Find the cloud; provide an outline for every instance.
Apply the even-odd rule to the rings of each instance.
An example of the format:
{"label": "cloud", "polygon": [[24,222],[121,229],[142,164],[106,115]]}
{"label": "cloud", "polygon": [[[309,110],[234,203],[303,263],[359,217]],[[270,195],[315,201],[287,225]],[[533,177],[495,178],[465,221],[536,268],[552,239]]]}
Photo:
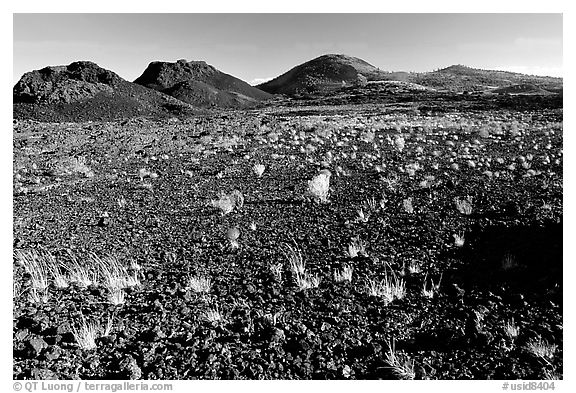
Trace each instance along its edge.
{"label": "cloud", "polygon": [[267,77],[265,78],[255,78],[248,82],[251,86],[255,86],[262,83],[269,81],[273,79],[273,77]]}

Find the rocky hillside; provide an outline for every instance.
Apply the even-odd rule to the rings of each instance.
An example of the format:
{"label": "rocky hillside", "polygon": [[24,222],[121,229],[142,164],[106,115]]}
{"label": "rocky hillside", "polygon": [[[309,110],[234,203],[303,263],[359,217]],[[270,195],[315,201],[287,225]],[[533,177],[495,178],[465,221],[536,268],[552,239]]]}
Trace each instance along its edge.
{"label": "rocky hillside", "polygon": [[460,65],[456,65],[435,71],[422,73],[404,72],[389,72],[381,70],[363,60],[351,56],[330,54],[322,56],[297,66],[285,73],[272,80],[257,86],[261,89],[271,93],[294,95],[306,93],[329,93],[339,88],[362,85],[368,83],[386,81],[397,81],[441,91],[457,92],[472,91],[492,91],[503,87],[505,92],[528,94],[562,93],[562,78],[535,76],[503,71],[496,71],[476,69]]}
{"label": "rocky hillside", "polygon": [[258,89],[239,79],[222,72],[202,61],[193,61],[179,60],[175,63],[155,61],[151,63],[140,77],[136,79],[134,83],[163,92],[180,100],[199,107],[214,107],[237,108],[249,107],[272,97],[270,94]]}
{"label": "rocky hillside", "polygon": [[392,79],[396,79],[393,75],[390,79],[390,73],[382,71],[361,59],[345,55],[337,54],[327,54],[319,57],[305,63],[301,64],[272,80],[257,86],[259,88],[270,93],[277,94],[285,94],[289,95],[303,93],[307,93],[325,90],[331,90],[348,85],[362,84],[368,81]]}
{"label": "rocky hillside", "polygon": [[[432,72],[411,74],[410,81],[419,84],[441,90],[454,91],[489,91],[493,89],[504,88],[508,88],[515,85],[524,86],[534,86],[530,89],[520,88],[518,89],[535,94],[561,91],[563,83],[561,78],[528,75],[505,71],[484,70],[468,67],[461,65],[455,65]],[[517,90],[514,87],[511,91]]]}
{"label": "rocky hillside", "polygon": [[169,116],[193,111],[191,106],[158,92],[124,80],[113,72],[100,67],[95,63],[87,61],[78,61],[65,66],[52,66],[26,73],[13,88],[14,115],[15,119],[30,119],[44,121],[68,122],[98,120],[110,120],[140,116]]}

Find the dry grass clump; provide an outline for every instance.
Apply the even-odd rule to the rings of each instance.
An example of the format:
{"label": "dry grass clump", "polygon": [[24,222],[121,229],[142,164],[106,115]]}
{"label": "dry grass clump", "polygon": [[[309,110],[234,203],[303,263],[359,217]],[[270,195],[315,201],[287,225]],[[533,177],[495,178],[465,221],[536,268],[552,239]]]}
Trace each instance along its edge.
{"label": "dry grass clump", "polygon": [[209,204],[214,207],[220,210],[222,215],[226,215],[230,213],[235,209],[242,209],[244,202],[244,196],[239,190],[235,190],[228,194],[221,192],[217,199],[210,200]]}
{"label": "dry grass clump", "polygon": [[321,203],[328,203],[330,199],[328,199],[330,191],[329,189],[331,173],[327,170],[322,170],[314,177],[308,183],[308,192],[313,198],[316,202]]}
{"label": "dry grass clump", "polygon": [[213,199],[210,201],[210,205],[220,210],[222,215],[226,215],[230,213],[234,210],[235,205],[233,199],[228,195],[222,192],[218,198],[219,199]]}
{"label": "dry grass clump", "polygon": [[386,273],[382,280],[369,279],[366,285],[367,292],[369,295],[382,298],[387,305],[396,299],[402,299],[406,294],[406,288],[404,280],[399,278],[392,271],[391,274]]}
{"label": "dry grass clump", "polygon": [[284,243],[281,248],[281,250],[288,262],[295,282],[299,290],[304,290],[318,287],[321,281],[320,277],[317,275],[312,275],[306,271],[306,265],[303,259],[301,251],[296,245],[294,246]]}
{"label": "dry grass clump", "polygon": [[541,337],[537,335],[537,337],[530,339],[527,343],[525,347],[528,352],[544,361],[548,364],[553,359],[558,347],[554,344],[549,343]]}
{"label": "dry grass clump", "polygon": [[463,232],[457,234],[453,234],[454,240],[454,245],[457,247],[463,247],[465,243],[465,236]]}
{"label": "dry grass clump", "polygon": [[188,287],[192,290],[197,293],[208,293],[210,290],[212,285],[211,280],[209,277],[200,276],[196,276],[194,277],[190,277],[188,281]]}
{"label": "dry grass clump", "polygon": [[505,323],[504,327],[504,331],[507,337],[511,339],[515,339],[519,336],[520,332],[520,328],[515,322],[513,318],[511,319]]}
{"label": "dry grass clump", "polygon": [[97,322],[93,321],[88,322],[82,317],[80,324],[72,327],[72,333],[80,349],[85,350],[92,350],[97,348],[96,340],[99,336],[102,331],[101,326]]}
{"label": "dry grass clump", "polygon": [[352,280],[353,270],[354,270],[351,266],[345,265],[344,265],[341,271],[335,271],[334,274],[334,280],[337,282],[346,282],[344,281],[351,282]]}
{"label": "dry grass clump", "polygon": [[427,298],[432,299],[439,291],[442,278],[442,275],[436,284],[433,280],[430,280],[430,286],[427,285],[427,274],[425,278],[424,277],[424,282],[422,290],[422,295]]}
{"label": "dry grass clump", "polygon": [[76,157],[70,157],[59,162],[58,162],[56,170],[59,174],[64,175],[71,175],[77,173],[81,174],[86,177],[90,178],[94,177],[94,173],[91,168],[87,164],[87,159],[83,156]]}
{"label": "dry grass clump", "polygon": [[205,311],[200,315],[200,319],[206,322],[213,323],[220,323],[225,321],[225,319],[222,313],[217,306],[214,308],[212,308]]}
{"label": "dry grass clump", "polygon": [[394,376],[402,380],[411,380],[415,379],[415,365],[414,360],[409,358],[406,354],[397,352],[395,348],[395,341],[393,338],[388,344],[388,350],[385,355],[385,360],[388,365],[386,368],[390,369]]}
{"label": "dry grass clump", "polygon": [[69,249],[68,251],[69,261],[67,265],[67,269],[69,274],[70,281],[75,284],[81,288],[86,288],[92,285],[97,285],[99,279],[98,274],[99,274],[97,269],[94,265],[79,261],[77,256],[73,254]]}
{"label": "dry grass clump", "polygon": [[14,255],[17,263],[24,267],[25,271],[30,277],[30,284],[32,290],[42,291],[47,289],[49,286],[49,279],[51,267],[52,259],[48,257],[46,253],[36,250],[15,250]]}
{"label": "dry grass clump", "polygon": [[258,178],[262,177],[263,174],[266,168],[265,165],[261,164],[257,164],[253,165],[252,169],[254,173]]}
{"label": "dry grass clump", "polygon": [[71,283],[82,289],[91,286],[103,285],[109,292],[109,301],[113,304],[123,304],[125,299],[123,289],[140,285],[139,272],[121,262],[119,258],[115,256],[100,257],[93,253],[87,253],[80,257],[67,249],[67,258],[63,261],[59,260],[49,251],[42,249],[36,250],[16,250],[15,255],[17,262],[21,264],[30,277],[30,301],[44,303],[48,301],[48,289],[51,281],[56,288],[61,289],[67,288]]}
{"label": "dry grass clump", "polygon": [[471,215],[472,213],[472,199],[469,195],[466,199],[457,198],[459,197],[454,198],[455,205],[457,209],[461,214],[466,215]]}
{"label": "dry grass clump", "polygon": [[355,258],[361,255],[366,257],[367,255],[365,247],[365,243],[358,237],[353,237],[348,247],[348,254],[351,258]]}

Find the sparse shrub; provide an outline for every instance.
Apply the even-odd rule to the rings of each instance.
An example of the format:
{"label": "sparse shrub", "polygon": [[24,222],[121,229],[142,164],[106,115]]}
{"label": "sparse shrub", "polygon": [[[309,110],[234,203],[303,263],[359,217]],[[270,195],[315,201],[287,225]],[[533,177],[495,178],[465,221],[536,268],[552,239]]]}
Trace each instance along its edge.
{"label": "sparse shrub", "polygon": [[94,177],[94,173],[91,168],[87,165],[86,158],[82,156],[72,157],[59,162],[56,169],[57,173],[64,175],[71,175],[75,173],[81,174],[88,178]]}
{"label": "sparse shrub", "polygon": [[361,87],[363,87],[367,85],[368,84],[368,80],[365,76],[361,74],[357,74],[356,84]]}
{"label": "sparse shrub", "polygon": [[392,272],[390,275],[386,273],[384,278],[379,281],[371,279],[367,284],[367,292],[372,296],[383,298],[386,304],[390,303],[395,299],[403,299],[406,293],[406,289],[404,280],[400,279]]}
{"label": "sparse shrub", "polygon": [[49,295],[48,288],[41,289],[32,287],[30,289],[28,298],[32,303],[36,303],[43,304],[47,303],[49,299]]}
{"label": "sparse shrub", "polygon": [[546,369],[543,374],[543,379],[548,380],[561,380],[563,379],[563,375],[559,373],[556,369]]}
{"label": "sparse shrub", "polygon": [[402,152],[405,146],[405,140],[403,137],[399,136],[397,136],[394,140],[394,145],[399,152]]}
{"label": "sparse shrub", "polygon": [[294,280],[299,290],[304,290],[318,287],[321,281],[320,277],[317,275],[311,275],[306,270],[305,262],[303,259],[300,249],[296,246],[294,247],[285,243],[281,248],[282,251],[290,266]]}
{"label": "sparse shrub", "polygon": [[557,345],[548,343],[547,341],[543,339],[539,336],[531,339],[527,342],[525,349],[530,353],[544,361],[549,364],[552,359],[553,359],[557,349]]}
{"label": "sparse shrub", "polygon": [[222,192],[218,199],[213,199],[209,202],[212,206],[221,210],[222,215],[224,215],[228,214],[233,211],[235,205],[234,201],[230,196],[223,193]]}
{"label": "sparse shrub", "polygon": [[408,267],[408,272],[411,274],[417,274],[421,272],[422,271],[420,266],[417,262],[413,261],[412,261]]}
{"label": "sparse shrub", "polygon": [[145,168],[140,168],[138,172],[138,176],[139,176],[141,181],[145,180],[143,179],[146,178],[150,178],[151,174],[151,172]]}
{"label": "sparse shrub", "polygon": [[382,181],[386,186],[389,191],[396,192],[399,183],[398,176],[398,175],[394,173],[393,175],[388,177],[384,177],[381,179]]}
{"label": "sparse shrub", "polygon": [[243,195],[239,190],[235,189],[230,193],[230,197],[234,203],[234,204],[237,210],[242,208],[244,204],[244,200],[245,200]]}
{"label": "sparse shrub", "polygon": [[74,326],[72,328],[72,333],[80,349],[85,350],[92,350],[97,348],[96,341],[101,330],[101,327],[94,321],[87,323],[83,316],[80,324],[78,327]]}
{"label": "sparse shrub", "polygon": [[361,137],[362,140],[367,143],[373,143],[375,138],[375,132],[372,130],[367,130],[365,131],[364,131]]}
{"label": "sparse shrub", "polygon": [[254,165],[253,165],[252,169],[256,176],[259,178],[262,176],[265,170],[265,165],[260,164],[256,164]]}
{"label": "sparse shrub", "polygon": [[107,296],[109,303],[115,306],[121,305],[125,303],[125,293],[123,289],[117,288],[111,288],[108,293]]}
{"label": "sparse shrub", "polygon": [[334,274],[334,280],[337,282],[343,282],[345,281],[352,282],[353,268],[347,265],[344,265],[341,271],[335,271]]}
{"label": "sparse shrub", "polygon": [[466,215],[471,215],[472,213],[472,199],[469,195],[466,199],[454,198],[455,205],[457,209],[461,214]]}
{"label": "sparse shrub", "polygon": [[305,290],[309,289],[316,288],[318,287],[321,281],[321,278],[317,275],[312,275],[307,272],[303,272],[305,273],[297,276],[296,277],[296,284],[300,291],[301,290]]}
{"label": "sparse shrub", "polygon": [[321,170],[312,180],[308,181],[308,192],[317,202],[322,203],[328,203],[329,192],[330,192],[329,188],[331,173],[327,170]]}
{"label": "sparse shrub", "polygon": [[464,233],[462,232],[458,234],[453,234],[454,240],[454,245],[457,247],[463,247],[465,243],[465,240]]}
{"label": "sparse shrub", "polygon": [[210,278],[199,276],[195,277],[190,277],[188,283],[188,287],[192,290],[197,293],[207,293],[210,291],[212,284]]}
{"label": "sparse shrub", "polygon": [[39,293],[45,291],[49,286],[49,280],[51,269],[50,263],[52,263],[52,259],[48,256],[47,252],[35,250],[15,250],[14,255],[17,263],[21,264],[29,275],[31,288]]}
{"label": "sparse shrub", "polygon": [[92,261],[99,271],[99,277],[105,287],[111,291],[140,285],[140,281],[136,272],[130,273],[128,267],[123,264],[116,256],[109,256],[102,258],[97,257],[96,255],[92,254]]}
{"label": "sparse shrub", "polygon": [[117,203],[120,208],[122,209],[126,207],[127,203],[126,199],[123,196],[118,199],[117,198]]}
{"label": "sparse shrub", "polygon": [[479,137],[484,138],[489,138],[490,136],[490,132],[487,126],[482,126],[478,132]]}
{"label": "sparse shrub", "polygon": [[237,249],[239,246],[238,239],[240,235],[240,232],[237,226],[232,228],[229,228],[226,234],[226,236],[231,245],[232,249]]}
{"label": "sparse shrub", "polygon": [[113,326],[113,317],[114,313],[107,318],[107,322],[102,332],[102,337],[107,337],[111,334],[114,327]]}
{"label": "sparse shrub", "polygon": [[518,262],[517,262],[515,257],[511,254],[506,254],[503,258],[501,264],[502,270],[507,271],[513,270],[518,268],[519,266]]}
{"label": "sparse shrub", "polygon": [[348,247],[348,254],[351,258],[355,258],[359,256],[359,255],[366,256],[368,256],[367,255],[364,242],[358,237],[353,237]]}
{"label": "sparse shrub", "polygon": [[363,208],[362,207],[357,210],[358,218],[358,220],[365,223],[369,221],[370,214],[369,212],[365,212]]}
{"label": "sparse shrub", "polygon": [[13,277],[13,291],[12,296],[13,294],[13,300],[15,300],[19,298],[22,294],[23,293],[22,284],[20,280],[16,280],[18,279],[15,277]]}
{"label": "sparse shrub", "polygon": [[504,331],[507,337],[511,339],[515,339],[519,336],[520,330],[519,326],[515,323],[514,319],[512,317],[512,319],[506,322],[504,326]]}
{"label": "sparse shrub", "polygon": [[363,202],[362,206],[365,210],[369,212],[373,212],[378,210],[378,204],[374,197],[370,198],[368,198]]}
{"label": "sparse shrub", "polygon": [[92,285],[97,285],[99,277],[97,267],[87,263],[80,263],[75,255],[68,249],[68,256],[70,260],[67,266],[68,273],[70,281],[82,288],[86,288]]}
{"label": "sparse shrub", "polygon": [[282,263],[278,262],[278,263],[273,264],[270,266],[270,270],[277,281],[281,281],[282,279],[283,267]]}
{"label": "sparse shrub", "polygon": [[412,202],[412,197],[409,197],[403,200],[403,208],[405,212],[409,214],[413,214],[414,212],[414,210]]}
{"label": "sparse shrub", "polygon": [[222,313],[220,311],[218,307],[215,308],[206,310],[201,315],[201,319],[204,321],[211,323],[219,323],[224,322],[224,317]]}
{"label": "sparse shrub", "polygon": [[398,353],[395,349],[395,341],[393,338],[388,344],[388,350],[385,356],[385,360],[388,365],[387,368],[398,378],[402,380],[411,380],[415,379],[415,367],[414,360],[409,358],[408,356],[402,353]]}
{"label": "sparse shrub", "polygon": [[281,246],[281,250],[288,262],[291,270],[293,274],[297,275],[305,273],[305,263],[303,259],[302,254],[300,250],[297,246],[292,246],[285,243]]}
{"label": "sparse shrub", "polygon": [[438,292],[441,284],[442,276],[440,278],[436,284],[435,284],[433,280],[430,280],[430,285],[428,288],[427,283],[427,275],[424,280],[422,291],[423,296],[430,299],[434,297]]}

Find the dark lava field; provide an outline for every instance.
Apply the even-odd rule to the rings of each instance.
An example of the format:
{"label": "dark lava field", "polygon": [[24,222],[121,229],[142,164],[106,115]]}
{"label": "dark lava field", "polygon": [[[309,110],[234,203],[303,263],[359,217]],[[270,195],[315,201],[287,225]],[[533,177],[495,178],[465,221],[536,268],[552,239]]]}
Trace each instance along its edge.
{"label": "dark lava field", "polygon": [[60,123],[15,120],[13,128],[13,230],[14,236],[13,379],[561,379],[563,374],[562,230],[563,220],[563,107],[519,100],[487,110],[478,105],[494,105],[490,98],[418,105],[407,98],[401,103],[320,102],[308,105],[280,100],[255,109],[207,111],[191,117],[135,117],[127,120]]}

